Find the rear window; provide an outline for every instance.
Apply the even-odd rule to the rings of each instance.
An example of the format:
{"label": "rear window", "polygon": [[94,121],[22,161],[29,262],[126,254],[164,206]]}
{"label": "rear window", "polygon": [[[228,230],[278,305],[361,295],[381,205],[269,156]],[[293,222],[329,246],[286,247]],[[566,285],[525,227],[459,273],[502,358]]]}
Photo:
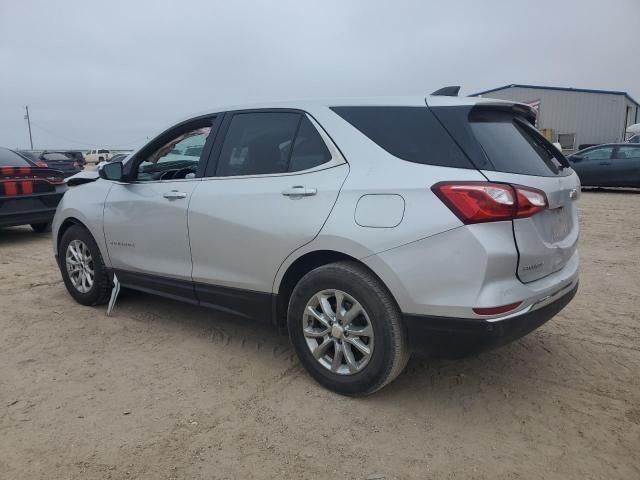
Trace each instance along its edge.
{"label": "rear window", "polygon": [[71,160],[71,158],[64,154],[58,153],[46,153],[42,155],[43,160],[48,161],[56,161]]}
{"label": "rear window", "polygon": [[527,122],[508,113],[486,110],[480,110],[471,113],[469,119],[472,132],[493,167],[492,170],[509,173],[539,176],[552,176],[560,174],[562,170],[561,153]]}
{"label": "rear window", "polygon": [[16,153],[7,149],[0,148],[0,167],[27,167],[32,166],[29,162]]}
{"label": "rear window", "polygon": [[333,107],[332,110],[389,153],[406,161],[423,164],[460,168],[474,168],[471,163],[427,107]]}

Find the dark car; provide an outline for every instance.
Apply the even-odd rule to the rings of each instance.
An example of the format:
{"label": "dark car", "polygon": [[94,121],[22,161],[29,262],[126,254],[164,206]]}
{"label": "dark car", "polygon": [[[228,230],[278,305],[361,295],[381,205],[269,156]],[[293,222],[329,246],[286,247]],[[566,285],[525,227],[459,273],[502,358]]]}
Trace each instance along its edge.
{"label": "dark car", "polygon": [[66,177],[73,175],[81,171],[83,168],[76,159],[65,153],[50,151],[45,151],[21,150],[16,152],[28,159],[40,166],[44,166],[62,171]]}
{"label": "dark car", "polygon": [[13,226],[29,224],[36,232],[43,232],[49,229],[57,206],[67,188],[64,182],[64,176],[61,171],[50,168],[36,166],[12,150],[0,147],[0,227]]}
{"label": "dark car", "polygon": [[82,152],[77,150],[57,150],[55,151],[51,150],[46,153],[58,153],[63,154],[69,157],[74,159],[81,167],[84,167],[87,163]]}
{"label": "dark car", "polygon": [[614,187],[635,187],[640,188],[640,144],[617,143],[615,144],[603,144],[582,150],[568,157],[572,167],[577,173],[583,186]]}

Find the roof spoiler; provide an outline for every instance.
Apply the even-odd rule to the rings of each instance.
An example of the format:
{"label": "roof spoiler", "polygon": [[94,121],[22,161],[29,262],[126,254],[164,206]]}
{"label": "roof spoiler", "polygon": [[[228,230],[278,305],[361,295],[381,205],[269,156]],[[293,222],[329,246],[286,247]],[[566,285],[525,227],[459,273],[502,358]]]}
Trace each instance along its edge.
{"label": "roof spoiler", "polygon": [[459,86],[447,86],[437,90],[430,94],[433,96],[449,96],[454,97],[458,96],[461,87]]}

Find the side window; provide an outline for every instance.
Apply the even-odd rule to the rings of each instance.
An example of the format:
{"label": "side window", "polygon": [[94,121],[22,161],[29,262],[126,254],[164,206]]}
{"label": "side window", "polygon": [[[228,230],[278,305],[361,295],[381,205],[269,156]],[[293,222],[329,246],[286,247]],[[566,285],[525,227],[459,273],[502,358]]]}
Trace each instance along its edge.
{"label": "side window", "polygon": [[310,169],[323,164],[331,160],[331,155],[321,136],[308,118],[303,116],[295,141],[288,169],[289,172],[295,172]]}
{"label": "side window", "polygon": [[622,146],[624,147],[619,147],[617,153],[614,157],[621,159],[640,159],[640,147],[636,147],[628,146],[630,147]]}
{"label": "side window", "polygon": [[143,153],[143,160],[138,163],[136,171],[136,180],[141,181],[149,181],[194,178],[197,171],[198,165],[201,160],[205,145],[211,130],[213,119],[207,119],[187,125],[167,135],[160,146]]}
{"label": "side window", "polygon": [[219,157],[216,176],[232,176],[283,173],[287,171],[291,147],[300,119],[300,113],[287,113],[258,112],[254,113],[238,113],[233,115]]}
{"label": "side window", "polygon": [[590,151],[583,154],[582,157],[587,160],[601,160],[610,159],[613,149],[612,147],[604,147],[606,148],[601,148]]}

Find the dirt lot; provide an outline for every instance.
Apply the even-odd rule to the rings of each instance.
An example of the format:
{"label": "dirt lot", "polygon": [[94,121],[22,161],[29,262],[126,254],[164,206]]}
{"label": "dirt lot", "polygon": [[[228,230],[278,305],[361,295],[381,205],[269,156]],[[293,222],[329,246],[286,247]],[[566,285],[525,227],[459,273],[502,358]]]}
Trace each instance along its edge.
{"label": "dirt lot", "polygon": [[286,340],[267,327],[227,318],[215,312],[142,294],[123,295],[112,318],[105,317],[105,307],[88,308],[75,304],[65,291],[51,253],[50,239],[24,228],[0,230],[0,479],[108,478],[189,479],[246,478],[485,478],[640,479],[640,194],[595,192],[582,194],[581,205],[583,267],[579,295],[557,318],[522,340],[504,348],[459,361],[413,359],[404,375],[380,393],[365,399],[348,399],[319,388],[302,370]]}

